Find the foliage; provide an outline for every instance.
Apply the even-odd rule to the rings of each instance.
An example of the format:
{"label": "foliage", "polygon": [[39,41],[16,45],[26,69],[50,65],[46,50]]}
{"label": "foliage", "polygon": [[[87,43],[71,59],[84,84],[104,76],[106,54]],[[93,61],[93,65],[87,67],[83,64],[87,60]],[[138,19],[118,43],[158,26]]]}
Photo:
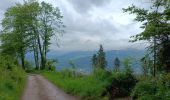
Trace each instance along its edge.
{"label": "foliage", "polygon": [[105,69],[107,64],[106,58],[105,57],[105,53],[102,45],[100,45],[100,48],[97,54],[97,67],[102,68],[100,69]]}
{"label": "foliage", "polygon": [[134,89],[132,93],[133,94],[131,94],[134,99],[143,100],[169,100],[170,96],[170,74],[166,74],[155,78],[149,78],[142,80],[138,83],[137,84]]}
{"label": "foliage", "polygon": [[[6,10],[4,19],[2,21],[2,31],[0,36],[1,44],[0,48],[2,53],[7,55],[11,55],[19,59],[24,70],[26,68],[25,63],[25,55],[28,51],[34,53],[34,57],[36,68],[36,69],[40,69],[40,64],[42,69],[45,69],[45,67],[47,60],[47,52],[49,51],[49,47],[51,38],[55,36],[58,41],[58,34],[64,33],[63,32],[63,28],[64,26],[62,22],[62,17],[59,8],[54,8],[51,4],[43,2],[39,3],[38,1],[34,0],[27,0],[29,1],[24,1],[24,3],[23,4],[19,4],[19,3],[14,6],[11,7]],[[41,58],[41,60],[38,59]]]}
{"label": "foliage", "polygon": [[119,71],[120,70],[119,66],[120,68],[120,61],[118,57],[116,57],[114,61],[114,69],[115,71]]}
{"label": "foliage", "polygon": [[96,69],[95,69],[93,74],[91,74],[97,78],[95,79],[102,80],[100,81],[105,80],[106,80],[110,78],[111,74],[111,72],[104,70],[100,68]]}
{"label": "foliage", "polygon": [[51,71],[55,71],[56,70],[56,66],[55,66],[58,61],[52,59],[48,59],[46,62],[46,69]]}
{"label": "foliage", "polygon": [[[39,15],[36,17],[38,17],[38,21],[40,24],[34,27],[38,27],[38,29],[36,29],[36,32],[38,32],[38,40],[39,50],[41,57],[41,69],[44,69],[46,64],[47,56],[47,52],[49,51],[49,47],[51,43],[50,41],[52,37],[56,37],[54,38],[58,40],[58,35],[63,33],[63,29],[62,29],[64,26],[62,20],[63,16],[62,16],[59,8],[57,6],[56,8],[54,7],[50,4],[43,1],[44,2],[41,2],[39,7],[40,7]],[[42,44],[42,48],[41,46]],[[38,31],[39,30],[41,31]]]}
{"label": "foliage", "polygon": [[127,74],[133,74],[133,71],[131,67],[132,63],[130,59],[131,58],[125,58],[123,64],[124,62],[124,72]]}
{"label": "foliage", "polygon": [[73,62],[75,61],[70,60],[69,63],[71,67],[71,71],[73,72],[71,72],[73,77],[77,77],[76,67],[77,69],[77,67],[75,63]]}
{"label": "foliage", "polygon": [[15,64],[15,60],[11,59],[8,57],[4,57],[0,56],[1,60],[0,61],[0,76],[1,74],[0,79],[0,100],[16,100],[20,99],[20,97],[23,91],[23,89],[25,85],[26,79],[26,75],[24,71]]}
{"label": "foliage", "polygon": [[96,53],[98,54],[94,54],[91,60],[92,60],[92,65],[94,68],[95,71],[95,68],[105,69],[107,64],[106,58],[105,57],[105,53],[102,45],[100,45],[99,51]]}
{"label": "foliage", "polygon": [[106,87],[108,83],[107,83],[106,79],[100,80],[94,76],[93,75],[83,76],[72,77],[72,75],[71,71],[67,70],[59,72],[43,72],[42,74],[48,79],[61,88],[65,90],[65,91],[74,95],[77,95],[82,98],[89,100],[99,100],[103,98],[103,96],[102,96],[105,91],[106,94],[106,90],[105,86]]}
{"label": "foliage", "polygon": [[142,96],[146,95],[149,96],[150,94],[150,96],[155,94],[155,91],[156,87],[153,80],[151,81],[149,80],[145,81],[147,80],[140,82],[135,86],[135,88],[132,93],[132,97],[135,98],[141,97],[144,98]]}
{"label": "foliage", "polygon": [[135,14],[136,16],[135,20],[139,22],[141,22],[144,24],[140,27],[144,29],[144,31],[139,34],[132,36],[133,40],[131,41],[133,42],[141,40],[147,40],[150,44],[149,48],[152,53],[154,53],[154,75],[155,77],[156,64],[163,68],[158,68],[161,69],[162,69],[166,71],[170,71],[169,65],[170,59],[169,60],[170,54],[168,51],[170,47],[169,45],[170,43],[170,37],[169,39],[170,31],[170,22],[169,24],[170,16],[169,12],[170,10],[170,4],[169,0],[153,0],[152,3],[152,7],[151,5],[150,9],[139,8],[133,5],[127,8],[128,9],[123,9],[125,13],[126,12],[130,12],[130,14]]}
{"label": "foliage", "polygon": [[112,72],[112,76],[110,78],[110,82],[109,80],[110,85],[108,85],[107,89],[109,93],[109,95],[111,99],[113,98],[122,97],[129,96],[129,95],[136,84],[137,80],[133,74],[133,72],[131,68],[131,62],[129,58],[126,58],[124,61],[124,67],[125,67],[123,71],[114,71]]}
{"label": "foliage", "polygon": [[97,56],[98,55],[94,54],[91,60],[92,60],[92,65],[94,68],[94,70],[97,66]]}
{"label": "foliage", "polygon": [[10,55],[12,54],[13,55],[20,58],[23,69],[25,69],[25,56],[26,50],[29,44],[29,42],[28,42],[30,39],[28,35],[29,34],[28,25],[26,25],[31,23],[31,22],[29,14],[34,11],[31,10],[33,9],[27,10],[29,6],[30,5],[25,4],[23,5],[19,4],[15,5],[17,6],[11,7],[5,12],[5,17],[2,22],[3,31],[2,32],[1,37],[0,35],[2,44],[1,45],[2,53]]}
{"label": "foliage", "polygon": [[91,100],[101,100],[105,99],[107,100],[110,98],[122,97],[127,96],[129,95],[136,82],[136,78],[131,74],[126,74],[123,72],[119,72],[113,73],[106,71],[102,69],[97,69],[96,68],[95,73],[87,75],[80,74],[75,77],[72,72],[73,71],[66,69],[68,70],[63,70],[59,72],[54,72],[56,71],[50,72],[45,72],[47,71],[42,72],[42,76],[43,75],[48,79],[61,88],[65,90],[65,91],[74,95],[76,95],[84,99]]}
{"label": "foliage", "polygon": [[153,75],[153,63],[148,54],[146,55],[141,59],[142,65],[142,71],[144,76],[151,75]]}
{"label": "foliage", "polygon": [[137,80],[132,74],[128,74],[123,72],[114,72],[112,75],[111,79],[110,77],[110,82],[109,82],[110,84],[107,88],[107,89],[109,93],[110,98],[122,97],[129,96],[129,95],[131,92],[137,81]]}

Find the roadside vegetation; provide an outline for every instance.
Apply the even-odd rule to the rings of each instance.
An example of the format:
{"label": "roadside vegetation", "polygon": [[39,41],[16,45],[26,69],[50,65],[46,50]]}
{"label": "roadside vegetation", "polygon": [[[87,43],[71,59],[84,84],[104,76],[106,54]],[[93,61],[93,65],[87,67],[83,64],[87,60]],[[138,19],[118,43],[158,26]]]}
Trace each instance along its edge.
{"label": "roadside vegetation", "polygon": [[131,94],[132,98],[140,100],[169,100],[170,94],[170,80],[169,82],[170,76],[170,54],[168,50],[170,49],[170,37],[169,39],[170,31],[170,22],[169,24],[170,16],[170,1],[168,0],[152,0],[154,1],[150,1],[151,5],[152,6],[148,9],[141,8],[134,5],[131,6],[125,9],[123,9],[125,13],[126,12],[136,15],[135,21],[139,22],[143,23],[142,24],[141,28],[144,29],[143,32],[131,37],[131,42],[141,41],[140,40],[148,41],[150,44],[148,47],[148,54],[147,54],[141,59],[142,65],[142,69],[143,75],[142,75],[138,78],[139,82],[136,85]]}
{"label": "roadside vegetation", "polygon": [[75,77],[73,76],[71,71],[67,70],[65,70],[61,72],[43,72],[42,75],[44,76],[59,87],[64,90],[68,93],[71,94],[76,95],[84,99],[93,100],[97,100],[101,98],[105,98],[101,95],[105,92],[106,92],[106,87],[109,83],[108,82],[107,75],[105,75],[104,74],[103,79],[99,79],[97,78],[93,75],[83,76],[84,75],[79,75]]}
{"label": "roadside vegetation", "polygon": [[45,2],[39,2],[35,0],[29,0],[27,1],[23,1],[23,3],[17,3],[14,6],[10,7],[5,11],[4,16],[1,23],[2,27],[0,31],[0,100],[19,100],[24,88],[26,79],[26,75],[25,71],[29,71],[31,67],[29,61],[27,61],[26,56],[27,53],[33,53],[34,55],[33,57],[36,71],[37,70],[45,70],[43,69],[51,70],[53,69],[51,64],[56,61],[47,58],[47,52],[49,51],[49,47],[51,38],[55,36],[56,41],[58,41],[58,37],[62,32],[63,34],[63,29],[62,29],[64,26],[62,22],[62,16],[59,9],[54,7],[50,4]]}
{"label": "roadside vegetation", "polygon": [[[114,73],[110,72],[106,72],[101,70],[99,70],[95,73],[97,74],[83,75],[80,74],[76,76],[73,76],[72,72],[68,70],[64,70],[60,72],[51,72],[47,71],[40,73],[44,76],[49,80],[67,92],[67,93],[79,96],[80,98],[88,100],[107,100],[113,98],[130,96],[129,95],[130,92],[134,86],[136,82],[134,79],[134,77],[130,75],[128,76],[122,72],[118,72]],[[128,85],[129,84],[131,85]]]}
{"label": "roadside vegetation", "polygon": [[162,75],[155,77],[148,77],[140,78],[139,82],[138,82],[133,90],[133,93],[132,91],[131,95],[133,99],[144,100],[170,100],[170,74],[162,74]]}
{"label": "roadside vegetation", "polygon": [[0,100],[19,100],[24,89],[26,81],[26,74],[24,70],[22,70],[22,68],[17,64],[16,64],[15,60],[12,59],[8,57],[0,56],[1,60],[0,61]]}
{"label": "roadside vegetation", "polygon": [[[93,56],[92,61],[94,66],[93,67],[94,71],[92,73],[88,74],[81,73],[76,71],[76,68],[61,70],[63,71],[45,71],[39,72],[49,80],[64,90],[68,93],[78,96],[83,99],[90,100],[107,100],[115,98],[124,97],[125,97],[129,96],[131,92],[137,81],[137,80],[135,77],[131,68],[130,61],[131,60],[127,59],[124,61],[124,65],[125,67],[123,71],[120,71],[120,63],[117,57],[115,61],[116,69],[112,70],[106,70],[106,65],[107,61],[105,59],[105,53],[102,46],[101,44],[98,53]],[[96,66],[102,64],[104,66]],[[72,64],[74,66],[75,66],[73,62]]]}

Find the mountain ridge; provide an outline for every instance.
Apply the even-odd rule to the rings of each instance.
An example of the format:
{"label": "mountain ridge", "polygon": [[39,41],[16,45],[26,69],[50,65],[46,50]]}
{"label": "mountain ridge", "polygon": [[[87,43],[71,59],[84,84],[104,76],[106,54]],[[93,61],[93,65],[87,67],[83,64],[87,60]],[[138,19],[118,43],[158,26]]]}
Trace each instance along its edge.
{"label": "mountain ridge", "polygon": [[[92,70],[91,59],[92,55],[98,52],[96,51],[75,51],[73,52],[65,53],[65,54],[57,56],[53,55],[54,56],[50,56],[48,57],[52,59],[56,59],[58,60],[58,64],[56,65],[56,69],[59,70],[61,70],[67,68],[71,68],[70,64],[68,63],[71,61],[73,61],[77,67],[77,69],[82,70],[89,72]],[[105,52],[106,54],[106,59],[108,63],[108,67],[106,68],[111,69],[113,68],[113,62],[116,57],[120,58],[121,64],[125,58],[131,58],[132,62],[133,62],[132,67],[136,67],[137,68],[133,68],[136,72],[136,70],[138,71],[140,70],[139,65],[140,67],[140,61],[139,63],[140,58],[142,58],[144,56],[145,50],[128,49],[126,50],[110,50]],[[51,55],[53,54],[48,53]],[[137,64],[134,63],[138,62],[137,63]],[[121,66],[123,66],[122,64]]]}

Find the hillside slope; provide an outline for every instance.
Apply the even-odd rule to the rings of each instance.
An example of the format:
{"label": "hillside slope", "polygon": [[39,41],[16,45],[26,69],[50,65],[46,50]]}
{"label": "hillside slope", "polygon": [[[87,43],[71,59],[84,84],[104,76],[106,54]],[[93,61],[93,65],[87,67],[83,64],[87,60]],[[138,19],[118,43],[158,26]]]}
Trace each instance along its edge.
{"label": "hillside slope", "polygon": [[[49,56],[51,57],[49,58],[56,59],[59,61],[56,67],[57,67],[57,70],[60,70],[66,68],[71,68],[70,64],[68,63],[71,61],[73,61],[77,67],[78,70],[87,71],[85,72],[90,72],[92,67],[91,64],[91,59],[93,54],[97,52],[94,51],[80,51],[76,52],[71,52],[63,55],[57,56],[53,55],[53,56]],[[109,69],[112,69],[113,67],[113,62],[116,57],[118,57],[122,63],[125,58],[131,58],[132,62],[132,66],[135,71],[139,71],[140,69],[140,64],[139,59],[140,61],[141,57],[143,57],[145,51],[143,50],[135,50],[129,49],[131,50],[117,50],[107,51],[106,54],[106,59],[108,63],[108,65],[107,65]],[[49,53],[49,55],[51,55],[53,54]],[[123,67],[122,64],[121,67]]]}

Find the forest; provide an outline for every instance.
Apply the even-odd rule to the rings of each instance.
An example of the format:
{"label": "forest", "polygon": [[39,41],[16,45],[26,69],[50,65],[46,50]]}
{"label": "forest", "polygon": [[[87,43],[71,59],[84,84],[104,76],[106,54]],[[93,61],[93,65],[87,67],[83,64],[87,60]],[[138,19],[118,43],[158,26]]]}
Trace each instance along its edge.
{"label": "forest", "polygon": [[[92,71],[89,73],[84,73],[77,70],[77,67],[74,61],[70,60],[70,68],[59,70],[56,68],[58,61],[55,59],[51,59],[48,55],[51,49],[50,48],[55,40],[56,48],[60,48],[60,39],[64,38],[66,26],[63,20],[64,17],[60,8],[44,1],[40,2],[36,0],[24,0],[24,3],[17,3],[13,6],[9,7],[5,12],[1,23],[0,34],[0,100],[43,100],[42,97],[46,100],[170,100],[170,44],[170,0],[151,0],[149,9],[141,8],[140,6],[132,5],[126,8],[121,9],[124,14],[135,15],[134,23],[135,22],[141,23],[142,32],[137,33],[129,38],[129,42],[132,43],[140,41],[145,41],[149,44],[146,48],[146,53],[140,59],[141,73],[137,73],[133,68],[133,61],[128,56],[124,60],[120,60],[119,57],[113,58],[113,66],[111,70],[106,67],[108,66],[106,56],[105,49],[103,44],[99,44],[96,52],[91,57],[90,62],[91,60]],[[33,65],[26,57],[29,52],[32,56]],[[34,86],[30,90],[31,84],[34,84],[39,93],[34,93]],[[61,89],[59,94],[56,92],[58,88]],[[47,87],[50,84],[55,85],[51,87]],[[51,89],[55,86],[57,89],[53,90]],[[49,96],[55,96],[53,98]],[[47,82],[49,82],[47,86]]]}

